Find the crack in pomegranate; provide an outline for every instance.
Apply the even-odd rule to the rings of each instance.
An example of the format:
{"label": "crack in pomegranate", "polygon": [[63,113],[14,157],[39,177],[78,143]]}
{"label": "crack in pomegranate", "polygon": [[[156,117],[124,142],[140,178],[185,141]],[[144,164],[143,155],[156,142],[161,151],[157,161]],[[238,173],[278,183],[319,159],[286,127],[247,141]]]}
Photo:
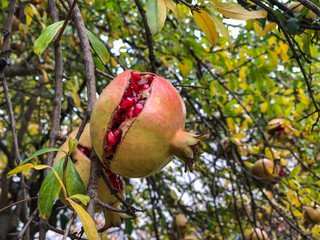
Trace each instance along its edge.
{"label": "crack in pomegranate", "polygon": [[105,138],[104,143],[104,152],[106,168],[108,170],[111,160],[113,159],[117,149],[125,135],[128,130],[138,116],[142,111],[146,102],[149,97],[151,93],[151,85],[154,79],[154,74],[150,73],[143,74],[143,75],[136,71],[132,71],[131,74],[128,85],[125,90],[119,105],[112,115]]}
{"label": "crack in pomegranate", "polygon": [[[109,169],[108,169],[103,166],[102,167],[104,171],[107,175],[109,179],[109,180],[113,186],[115,188],[119,191],[122,191],[123,189],[123,183],[120,176],[114,173]],[[78,144],[77,147],[78,150],[80,151],[90,159],[91,157],[92,151],[89,149],[85,147]]]}

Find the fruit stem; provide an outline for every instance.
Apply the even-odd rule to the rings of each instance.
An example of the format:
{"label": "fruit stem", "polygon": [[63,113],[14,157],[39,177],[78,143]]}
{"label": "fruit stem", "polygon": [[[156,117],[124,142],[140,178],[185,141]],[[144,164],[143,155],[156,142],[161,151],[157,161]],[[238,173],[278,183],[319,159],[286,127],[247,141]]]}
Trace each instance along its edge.
{"label": "fruit stem", "polygon": [[182,159],[185,163],[185,172],[189,171],[187,170],[193,171],[193,165],[195,161],[196,156],[204,152],[201,148],[201,144],[205,139],[209,137],[208,130],[207,130],[200,134],[195,134],[179,130],[175,135],[172,142],[171,147],[171,153]]}

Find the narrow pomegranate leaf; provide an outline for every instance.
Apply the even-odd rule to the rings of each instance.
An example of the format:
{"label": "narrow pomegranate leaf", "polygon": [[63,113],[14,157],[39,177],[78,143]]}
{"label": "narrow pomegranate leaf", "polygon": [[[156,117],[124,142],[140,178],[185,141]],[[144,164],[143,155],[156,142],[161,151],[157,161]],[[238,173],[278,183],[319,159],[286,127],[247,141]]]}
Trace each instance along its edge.
{"label": "narrow pomegranate leaf", "polygon": [[221,20],[214,15],[214,10],[213,12],[212,8],[208,8],[206,9],[208,13],[212,19],[215,25],[217,32],[219,33],[224,37],[225,37],[229,44],[231,50],[231,52],[233,48],[232,44],[232,41],[227,28],[225,26]]}
{"label": "narrow pomegranate leaf", "polygon": [[42,54],[54,37],[58,31],[62,26],[64,22],[65,21],[60,21],[50,25],[44,29],[39,37],[34,43],[34,52],[39,55]]}
{"label": "narrow pomegranate leaf", "polygon": [[34,165],[30,163],[28,163],[26,164],[17,166],[17,167],[12,170],[7,174],[7,178],[9,178],[16,174],[29,169],[34,168]]}
{"label": "narrow pomegranate leaf", "polygon": [[69,153],[67,154],[71,155],[75,149],[76,149],[78,144],[78,140],[75,138],[69,137],[68,142]]}
{"label": "narrow pomegranate leaf", "polygon": [[201,29],[204,33],[211,44],[213,46],[216,44],[219,38],[219,34],[216,29],[215,23],[214,22],[208,13],[205,9],[200,9],[197,11],[193,11],[193,15],[197,23]]}
{"label": "narrow pomegranate leaf", "polygon": [[253,11],[249,11],[242,7],[241,5],[233,3],[225,3],[227,2],[222,3],[214,2],[213,8],[217,10],[219,12],[225,17],[235,19],[242,20],[255,19],[260,18],[264,18],[267,16],[267,12],[263,10]]}
{"label": "narrow pomegranate leaf", "polygon": [[99,236],[96,228],[95,223],[89,214],[78,204],[69,198],[67,198],[68,201],[73,208],[77,213],[83,225],[84,231],[88,239],[99,239]]}
{"label": "narrow pomegranate leaf", "polygon": [[146,4],[146,14],[148,25],[150,29],[153,34],[157,34],[160,32],[164,25],[166,18],[166,5],[165,0],[148,0]]}
{"label": "narrow pomegranate leaf", "polygon": [[71,196],[77,194],[85,194],[86,192],[85,186],[76,168],[70,158],[68,158],[68,161],[65,174],[65,181],[67,191],[69,196]]}
{"label": "narrow pomegranate leaf", "polygon": [[38,156],[52,151],[59,151],[64,152],[67,156],[67,152],[61,149],[57,148],[44,148],[46,149],[41,149],[37,151],[29,157],[20,163],[19,166],[24,164],[29,161]]}
{"label": "narrow pomegranate leaf", "polygon": [[59,194],[61,190],[61,186],[53,170],[55,170],[58,176],[59,176],[61,180],[63,176],[63,166],[64,158],[63,158],[58,161],[48,173],[43,182],[40,189],[39,194],[40,199],[38,201],[38,206],[41,217],[47,220],[50,216],[52,211],[52,208],[55,201],[59,196]]}
{"label": "narrow pomegranate leaf", "polygon": [[96,37],[92,32],[87,29],[86,28],[86,32],[89,38],[91,44],[94,50],[95,51],[102,62],[104,64],[105,64],[110,61],[109,60],[110,58],[109,53],[106,47],[103,42]]}

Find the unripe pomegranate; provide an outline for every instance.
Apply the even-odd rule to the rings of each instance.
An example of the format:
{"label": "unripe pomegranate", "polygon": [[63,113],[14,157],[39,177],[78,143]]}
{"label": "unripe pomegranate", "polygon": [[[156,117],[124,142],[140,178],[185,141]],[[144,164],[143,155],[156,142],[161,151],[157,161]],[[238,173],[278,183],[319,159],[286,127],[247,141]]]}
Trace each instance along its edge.
{"label": "unripe pomegranate", "polygon": [[139,73],[135,71],[127,70],[114,79],[103,91],[94,106],[91,118],[91,137],[93,146],[104,166],[120,176],[129,177],[145,177],[153,174],[159,171],[171,161],[174,155],[184,160],[186,164],[186,169],[192,170],[194,160],[197,154],[203,152],[200,146],[200,141],[206,138],[208,134],[197,135],[183,131],[185,120],[186,111],[184,103],[182,99],[176,90],[167,80],[152,73]]}
{"label": "unripe pomegranate", "polygon": [[259,228],[255,228],[255,229],[250,230],[248,234],[245,235],[245,240],[269,240],[268,235],[265,231]]}
{"label": "unripe pomegranate", "polygon": [[175,224],[176,224],[179,235],[180,238],[184,238],[185,234],[187,230],[187,219],[185,215],[183,214],[178,214],[175,218]]}
{"label": "unripe pomegranate", "polygon": [[255,162],[252,169],[252,174],[258,178],[257,180],[262,183],[265,184],[275,184],[277,183],[284,177],[285,173],[283,166],[282,166],[278,164],[275,166],[271,160],[264,158]]}
{"label": "unripe pomegranate", "polygon": [[[72,154],[71,158],[85,186],[87,187],[90,175],[90,169],[91,163],[90,158],[91,156],[92,146],[90,138],[90,126],[91,125],[87,124],[84,129],[79,140],[77,147]],[[99,178],[97,192],[98,190],[98,196],[100,200],[106,203],[114,202],[115,204],[111,206],[119,209],[119,201],[111,193],[109,189],[102,178]],[[104,212],[105,218],[105,225],[104,229],[114,226],[120,226],[122,222],[122,218],[126,218],[126,216],[113,211],[108,210]],[[109,170],[105,169],[107,175],[114,188],[115,188],[120,192],[118,193],[123,199],[123,183],[121,178]],[[79,129],[77,129],[71,133],[65,143],[60,147],[67,152],[69,151],[68,142],[69,137],[76,138],[77,133]],[[66,155],[62,152],[58,152],[55,158],[54,164]],[[60,199],[66,204],[67,204],[62,194],[60,194]],[[95,210],[98,211],[103,211],[100,207]]]}
{"label": "unripe pomegranate", "polygon": [[320,224],[320,208],[314,208],[309,206],[305,206],[304,209],[304,224],[306,227],[310,225]]}

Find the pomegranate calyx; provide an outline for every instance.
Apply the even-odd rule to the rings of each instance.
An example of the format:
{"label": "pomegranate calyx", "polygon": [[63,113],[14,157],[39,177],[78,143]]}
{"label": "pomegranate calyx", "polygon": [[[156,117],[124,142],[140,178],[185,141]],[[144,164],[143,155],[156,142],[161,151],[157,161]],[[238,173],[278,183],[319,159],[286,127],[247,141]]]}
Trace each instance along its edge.
{"label": "pomegranate calyx", "polygon": [[196,159],[196,156],[202,153],[203,153],[203,151],[201,147],[203,141],[209,137],[208,130],[205,130],[203,133],[199,134],[195,134],[187,132],[181,130],[179,131],[178,131],[173,139],[172,145],[172,153],[181,159],[185,162],[185,172],[189,171],[192,172],[193,170],[193,165]]}

